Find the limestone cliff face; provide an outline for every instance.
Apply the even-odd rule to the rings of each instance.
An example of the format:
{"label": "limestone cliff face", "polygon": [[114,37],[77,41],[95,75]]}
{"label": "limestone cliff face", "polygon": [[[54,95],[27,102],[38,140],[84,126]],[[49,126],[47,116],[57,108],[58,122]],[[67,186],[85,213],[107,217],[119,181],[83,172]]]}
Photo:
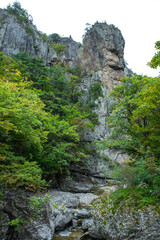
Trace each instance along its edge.
{"label": "limestone cliff face", "polygon": [[133,74],[125,65],[123,54],[124,52],[124,47],[125,43],[122,35],[119,29],[112,25],[108,25],[107,23],[96,23],[86,34],[83,41],[83,46],[79,49],[78,54],[78,58],[77,62],[84,70],[88,75],[82,79],[81,84],[81,88],[84,93],[83,100],[87,100],[86,97],[88,94],[91,87],[94,83],[101,83],[101,86],[103,94],[95,101],[95,106],[94,110],[98,115],[99,123],[100,124],[96,126],[94,131],[90,131],[84,138],[89,141],[94,141],[101,140],[107,138],[109,134],[109,130],[107,125],[106,120],[110,113],[109,108],[113,101],[109,95],[109,94],[113,89],[116,85],[120,84],[120,79],[124,76],[130,76]]}
{"label": "limestone cliff face", "polygon": [[45,36],[37,30],[36,26],[31,23],[26,25],[25,23],[19,22],[15,16],[8,14],[6,10],[0,9],[0,50],[6,55],[11,55],[16,54],[20,52],[27,52],[31,56],[41,58],[43,59],[44,63],[48,65],[53,62],[57,60],[64,61],[72,67],[76,67],[78,44],[70,38],[60,38],[56,40],[57,43],[66,45],[67,47],[66,51],[64,56],[58,56],[57,53],[52,46],[53,41],[56,42],[53,36],[45,38]]}
{"label": "limestone cliff face", "polygon": [[111,90],[118,84],[120,80],[123,76],[125,67],[123,55],[124,49],[124,45],[125,43],[122,35],[119,29],[112,25],[109,25],[105,23],[96,23],[86,34],[83,41],[84,46],[80,49],[78,57],[78,62],[83,68],[88,73],[92,73],[96,71],[101,71],[101,81],[107,84],[108,88]]}
{"label": "limestone cliff face", "polygon": [[[94,106],[92,110],[97,113],[99,124],[96,125],[94,129],[89,131],[84,135],[83,140],[90,145],[90,143],[107,139],[110,134],[110,130],[107,124],[107,118],[110,113],[110,106],[113,102],[113,100],[109,95],[111,91],[116,85],[120,84],[120,79],[124,76],[130,76],[133,74],[130,70],[126,68],[123,56],[124,48],[124,40],[120,30],[113,26],[105,23],[96,23],[86,34],[83,41],[83,45],[78,51],[78,55],[77,64],[81,66],[86,76],[81,79],[80,88],[83,93],[82,100],[87,103],[89,101],[94,101]],[[109,149],[105,149],[100,155],[95,153],[87,159],[86,163],[78,165],[72,167],[72,180],[66,180],[61,182],[61,189],[71,191],[86,191],[92,187],[96,183],[102,183],[102,179],[110,177],[111,169],[110,165],[115,161],[120,162],[126,158],[126,155],[121,153],[122,152]],[[102,94],[96,99],[89,97],[93,84],[100,84]],[[90,183],[90,186],[86,185]]]}
{"label": "limestone cliff face", "polygon": [[[110,133],[107,124],[107,117],[110,113],[109,108],[113,101],[109,96],[110,91],[117,85],[120,84],[120,79],[126,75],[132,75],[132,72],[126,68],[123,56],[125,42],[119,29],[112,25],[109,25],[105,23],[95,23],[85,35],[82,47],[78,48],[78,44],[71,38],[62,38],[57,35],[59,34],[53,34],[49,36],[46,36],[39,32],[35,26],[31,23],[27,24],[18,21],[16,17],[8,14],[6,10],[0,10],[0,51],[3,51],[5,55],[12,55],[21,52],[27,52],[30,56],[42,58],[45,64],[49,65],[55,62],[60,61],[72,67],[78,65],[82,68],[85,75],[82,79],[79,87],[83,93],[82,100],[87,102],[91,100],[88,97],[91,89],[93,85],[99,83],[101,86],[102,95],[95,99],[91,99],[95,104],[93,111],[97,113],[99,124],[92,130],[85,134],[83,141],[90,142],[106,139]],[[92,176],[107,176],[103,173],[105,168],[109,175],[109,163],[96,156],[87,161],[92,165],[89,172],[87,167],[82,171],[79,167],[80,172],[86,172]],[[114,161],[120,161],[124,156],[119,152],[108,150],[106,150],[102,153]],[[59,43],[67,46],[66,50],[63,56],[57,54],[53,47],[53,43]]]}

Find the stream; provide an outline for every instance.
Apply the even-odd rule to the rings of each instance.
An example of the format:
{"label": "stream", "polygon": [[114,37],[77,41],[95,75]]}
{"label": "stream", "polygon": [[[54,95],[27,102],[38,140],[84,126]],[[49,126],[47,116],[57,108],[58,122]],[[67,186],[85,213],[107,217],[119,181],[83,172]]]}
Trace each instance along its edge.
{"label": "stream", "polygon": [[[108,194],[116,189],[116,186],[112,186],[104,185],[100,187],[95,187],[92,192],[93,193],[74,193],[58,191],[54,191],[53,193],[55,201],[59,204],[62,203],[67,207],[67,210],[60,215],[57,214],[57,219],[56,217],[57,222],[58,222],[56,231],[54,236],[52,240],[91,240],[94,238],[89,237],[88,230],[89,227],[92,226],[93,220],[92,213],[92,209],[91,205],[104,193]],[[66,221],[66,225],[65,227],[65,221],[63,226],[62,228],[61,220],[63,223],[63,221],[67,220],[68,217],[68,224],[67,221]],[[70,219],[69,217],[70,214]]]}
{"label": "stream", "polygon": [[78,240],[83,239],[87,240],[91,240],[93,239],[87,236],[85,237],[83,232],[72,232],[65,230],[65,231],[58,233],[56,233],[53,239],[54,240]]}

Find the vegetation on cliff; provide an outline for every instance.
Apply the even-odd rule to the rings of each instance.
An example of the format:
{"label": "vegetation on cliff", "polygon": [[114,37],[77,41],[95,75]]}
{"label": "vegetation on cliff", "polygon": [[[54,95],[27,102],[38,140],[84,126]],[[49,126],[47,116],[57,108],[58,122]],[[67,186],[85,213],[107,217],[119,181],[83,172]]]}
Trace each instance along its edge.
{"label": "vegetation on cliff", "polygon": [[45,66],[40,59],[30,57],[25,53],[21,53],[13,57],[16,59],[4,56],[1,52],[0,57],[1,64],[0,71],[0,86],[1,90],[0,107],[0,149],[1,147],[0,162],[1,173],[0,180],[2,185],[24,187],[32,191],[45,186],[45,180],[42,180],[42,174],[45,178],[68,170],[72,161],[79,161],[85,158],[85,151],[80,140],[80,133],[81,133],[94,125],[86,121],[89,114],[85,112],[78,106],[77,102],[79,93],[77,87],[78,77],[67,72],[69,69],[57,64],[50,68]]}
{"label": "vegetation on cliff", "polygon": [[[0,178],[1,186],[14,187],[22,187],[28,190],[33,191],[43,188],[46,184],[46,180],[53,179],[54,176],[61,174],[66,174],[69,170],[72,162],[85,160],[88,150],[81,140],[84,133],[89,129],[93,129],[95,124],[97,124],[97,115],[92,111],[94,106],[86,105],[83,101],[79,102],[79,98],[82,94],[79,89],[82,69],[78,66],[73,69],[65,65],[57,59],[56,63],[49,67],[43,64],[43,60],[35,57],[30,57],[26,52],[21,52],[11,57],[4,56],[4,54],[0,52],[0,87],[1,91],[0,106],[0,166],[1,174]],[[32,34],[36,29],[32,23],[32,18],[25,9],[21,8],[20,2],[14,2],[13,5],[9,5],[4,11],[6,15],[13,15],[16,21],[25,28],[33,30],[27,34]],[[57,34],[53,34],[46,38],[51,40],[51,45],[57,53],[57,55],[64,55],[67,46],[58,43],[60,36]],[[95,86],[90,88],[94,90]],[[98,85],[99,91],[101,87]]]}
{"label": "vegetation on cliff", "polygon": [[[102,141],[99,145],[100,148],[108,147],[114,149],[121,149],[123,153],[128,153],[128,160],[116,164],[113,174],[113,178],[117,180],[121,183],[121,188],[110,195],[110,197],[104,197],[99,206],[99,211],[103,213],[103,217],[109,210],[110,202],[112,202],[112,208],[113,212],[129,208],[133,210],[154,206],[159,213],[160,199],[160,150],[160,129],[159,125],[160,115],[159,108],[160,110],[160,77],[152,78],[145,76],[136,75],[130,78],[126,77],[121,79],[121,84],[114,89],[110,95],[115,99],[115,101],[111,109],[111,114],[108,118],[107,122],[111,129],[111,134],[108,141]],[[160,51],[158,51],[151,60],[150,65],[151,67],[156,68],[160,65]],[[156,44],[156,49],[159,50],[160,43],[159,40]]]}
{"label": "vegetation on cliff", "polygon": [[[87,129],[92,128],[97,124],[96,114],[92,111],[96,99],[102,95],[101,83],[95,83],[90,87],[88,99],[90,102],[86,103],[78,101],[82,93],[79,90],[81,70],[79,67],[72,69],[60,62],[50,67],[44,65],[42,59],[28,56],[27,53],[19,53],[11,58],[5,56],[1,52],[0,57],[1,64],[0,69],[1,88],[0,109],[0,162],[1,174],[0,179],[3,185],[24,187],[30,190],[34,190],[38,188],[44,187],[45,183],[43,179],[47,179],[56,174],[68,172],[71,162],[84,160],[87,152],[81,141],[81,138]],[[160,82],[159,78],[151,78],[144,76],[136,76],[121,79],[122,84],[116,87],[110,96],[116,100],[112,107],[112,113],[108,119],[108,123],[112,131],[109,141],[102,142],[100,146],[119,149],[128,154],[129,158],[122,167],[115,171],[116,178],[125,182],[132,187],[146,186],[152,194],[159,196],[160,175],[159,164],[160,137],[159,126],[159,98]],[[10,14],[15,16],[19,22],[25,23],[25,26],[32,27],[32,19],[29,15],[26,10],[22,9],[19,3],[15,2],[12,6],[8,6],[6,11]],[[52,34],[53,45],[51,45],[58,54],[62,55],[66,49],[66,46],[57,44],[59,37],[57,34]],[[150,64],[151,67],[156,68],[160,65],[159,50],[153,58]],[[156,42],[156,49],[160,50],[160,42]]]}

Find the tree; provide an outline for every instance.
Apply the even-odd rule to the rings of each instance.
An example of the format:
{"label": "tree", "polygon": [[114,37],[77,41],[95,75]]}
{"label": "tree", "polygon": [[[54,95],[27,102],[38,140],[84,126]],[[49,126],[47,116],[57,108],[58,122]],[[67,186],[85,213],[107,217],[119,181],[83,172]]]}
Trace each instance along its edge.
{"label": "tree", "polygon": [[151,68],[158,69],[156,68],[160,66],[160,41],[158,41],[155,43],[155,47],[157,51],[157,54],[156,52],[152,59],[150,63],[148,64]]}
{"label": "tree", "polygon": [[116,87],[110,95],[116,100],[112,107],[112,114],[108,119],[108,123],[113,130],[111,137],[112,141],[107,144],[111,145],[114,143],[115,147],[120,148],[129,153],[133,155],[140,154],[140,149],[144,148],[144,152],[149,146],[154,152],[154,154],[158,154],[159,134],[160,134],[158,126],[160,116],[158,111],[159,107],[159,92],[160,82],[159,78],[151,78],[139,76],[136,75],[131,78],[124,78],[121,80],[122,84]]}
{"label": "tree", "polygon": [[33,19],[32,18],[28,13],[27,10],[23,9],[21,6],[20,2],[16,1],[11,5],[10,4],[6,7],[8,8],[6,9],[8,13],[13,15],[16,16],[17,20],[22,24],[24,22],[25,24],[29,24],[32,23]]}
{"label": "tree", "polygon": [[21,75],[20,71],[16,69],[17,63],[13,61],[13,59],[6,57],[1,52],[0,57],[1,61],[0,74],[0,90],[1,94],[0,101],[0,164],[1,174],[0,179],[1,183],[7,186],[12,186],[25,187],[25,188],[33,191],[45,186],[45,181],[41,179],[42,177],[42,172],[32,155],[33,152],[42,152],[43,147],[41,143],[45,142],[48,134],[44,123],[47,118],[47,113],[43,109],[44,105],[38,97],[36,92],[30,89],[30,84]]}
{"label": "tree", "polygon": [[[0,57],[1,62],[0,71],[0,89],[1,93],[0,102],[0,144],[1,158],[0,167],[3,173],[1,176],[0,181],[12,186],[20,186],[25,187],[31,190],[31,184],[33,189],[37,188],[44,185],[44,181],[40,179],[42,175],[47,178],[56,174],[63,173],[68,171],[71,163],[75,161],[79,161],[85,158],[85,150],[81,147],[80,140],[80,132],[92,127],[92,124],[86,123],[87,114],[82,114],[77,108],[73,106],[72,100],[74,91],[73,86],[69,80],[69,76],[65,76],[65,69],[57,65],[50,69],[42,64],[42,60],[35,58],[29,58],[26,54],[22,53],[15,57],[16,61],[9,57],[4,56],[1,52]],[[7,175],[9,176],[7,181],[5,181]],[[69,94],[71,87],[73,91]],[[30,165],[30,171],[27,170]],[[16,169],[19,169],[16,175]],[[17,58],[21,58],[22,62]]]}
{"label": "tree", "polygon": [[[136,75],[130,78],[126,77],[121,79],[121,84],[114,89],[110,96],[114,98],[115,102],[112,106],[111,113],[107,120],[111,130],[109,141],[104,141],[100,144],[103,149],[105,146],[116,149],[120,149],[129,155],[129,161],[126,162],[121,170],[118,170],[121,176],[128,172],[128,176],[133,176],[130,182],[137,184],[144,182],[151,185],[155,188],[160,184],[160,171],[159,167],[160,147],[160,98],[160,77],[152,78],[145,76]],[[157,53],[151,61],[152,67],[157,67],[159,64],[159,58]],[[157,48],[159,48],[159,42],[156,42]],[[139,177],[135,177],[136,174]]]}

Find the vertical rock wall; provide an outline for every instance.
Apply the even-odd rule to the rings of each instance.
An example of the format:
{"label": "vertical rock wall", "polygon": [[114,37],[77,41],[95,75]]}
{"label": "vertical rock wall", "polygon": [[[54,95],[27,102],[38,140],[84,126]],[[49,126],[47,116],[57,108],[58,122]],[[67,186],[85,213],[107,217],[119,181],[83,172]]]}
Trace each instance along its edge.
{"label": "vertical rock wall", "polygon": [[[96,125],[94,130],[90,130],[84,135],[83,140],[92,150],[96,146],[91,146],[93,142],[107,139],[110,134],[109,127],[107,124],[107,118],[110,113],[110,107],[114,100],[109,95],[112,90],[120,83],[120,79],[124,76],[128,76],[133,74],[130,70],[126,68],[123,56],[125,43],[122,35],[119,29],[112,25],[109,25],[105,23],[96,23],[86,34],[83,41],[83,46],[78,50],[77,64],[82,67],[83,71],[86,76],[81,79],[80,88],[83,94],[81,98],[84,102],[94,101],[93,111],[97,114],[99,124]],[[121,153],[122,152],[109,149],[105,149],[101,154],[93,152],[84,164],[77,164],[72,167],[72,180],[66,180],[61,182],[61,188],[73,191],[88,191],[95,184],[101,184],[105,179],[110,177],[112,163],[116,161],[120,162],[126,158],[126,155]],[[99,83],[101,86],[102,95],[95,99],[90,99],[89,94],[93,85]],[[90,183],[89,186],[85,183]]]}
{"label": "vertical rock wall", "polygon": [[101,81],[105,83],[111,91],[118,83],[123,76],[125,67],[123,55],[125,42],[121,33],[120,30],[113,25],[109,25],[106,23],[96,23],[86,34],[83,41],[83,47],[80,49],[78,57],[78,62],[87,73],[92,73],[96,71],[101,71]]}
{"label": "vertical rock wall", "polygon": [[56,60],[66,61],[65,62],[72,67],[76,67],[77,56],[78,44],[71,38],[62,38],[60,37],[57,41],[58,44],[63,44],[67,46],[64,56],[58,56],[52,45],[53,41],[55,42],[55,39],[51,36],[46,36],[39,32],[36,27],[32,23],[28,24],[18,21],[16,17],[8,14],[6,10],[0,9],[0,49],[4,54],[9,56],[16,54],[20,52],[27,52],[30,56],[34,57],[43,58],[44,63],[48,65]]}
{"label": "vertical rock wall", "polygon": [[[45,64],[49,65],[55,62],[60,61],[71,67],[76,67],[77,64],[82,68],[85,76],[81,79],[80,88],[83,93],[82,100],[87,102],[90,101],[89,96],[90,90],[94,84],[101,84],[102,95],[94,99],[94,107],[92,110],[97,113],[99,124],[95,126],[95,130],[91,130],[83,136],[83,141],[90,145],[94,141],[106,140],[109,134],[109,129],[106,120],[109,114],[109,108],[113,101],[109,96],[109,94],[114,87],[119,84],[122,77],[127,74],[132,74],[125,66],[123,55],[125,42],[121,33],[120,30],[113,25],[109,25],[106,23],[95,23],[90,30],[87,31],[84,38],[82,47],[78,48],[78,44],[71,38],[62,38],[57,35],[59,34],[53,34],[47,37],[40,33],[32,23],[28,25],[22,22],[20,23],[15,16],[8,14],[6,10],[0,9],[0,51],[3,51],[5,55],[12,55],[21,52],[27,52],[30,56],[42,58]],[[109,176],[110,171],[109,166],[109,161],[106,161],[94,152],[89,159],[86,160],[85,166],[73,166],[73,173],[78,176],[78,181],[82,178],[81,174],[90,176],[91,177],[104,177]],[[124,157],[120,152],[116,152],[112,150],[107,149],[102,153],[108,156],[108,158],[114,161],[120,161]],[[66,45],[66,50],[64,56],[59,56],[53,46],[53,42],[56,43]],[[86,178],[84,176],[84,182],[86,182]],[[73,182],[69,185],[73,186]]]}

